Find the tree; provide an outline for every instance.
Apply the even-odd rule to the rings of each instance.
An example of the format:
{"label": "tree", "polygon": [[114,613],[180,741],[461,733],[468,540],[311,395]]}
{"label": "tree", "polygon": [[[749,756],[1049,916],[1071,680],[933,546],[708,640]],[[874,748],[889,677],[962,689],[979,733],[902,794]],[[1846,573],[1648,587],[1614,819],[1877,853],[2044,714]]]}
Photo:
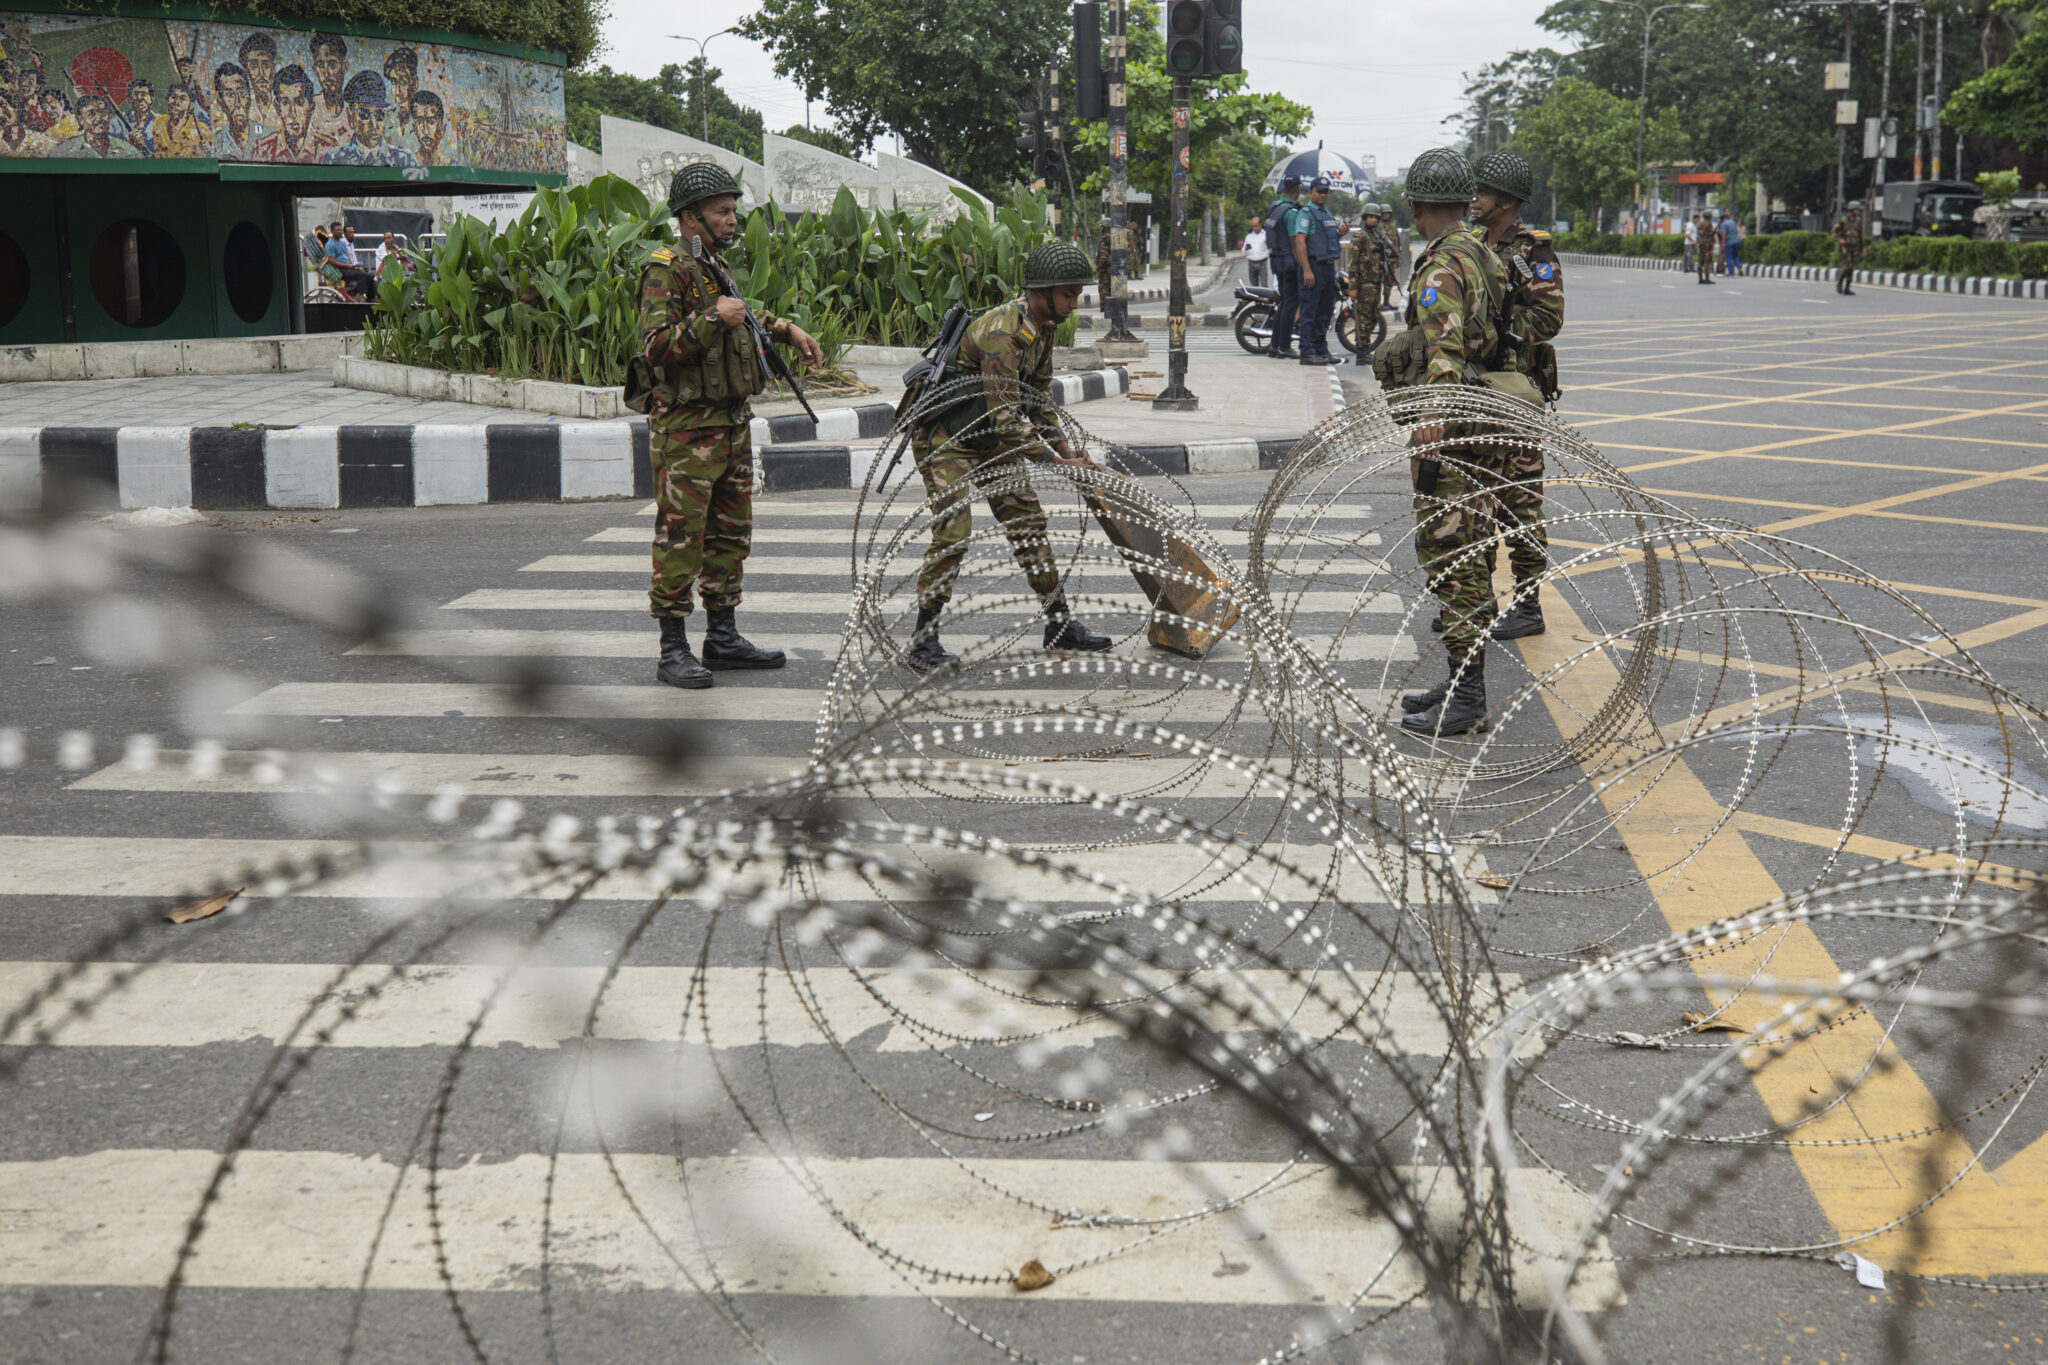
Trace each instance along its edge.
{"label": "tree", "polygon": [[1015,147],[1020,103],[1034,76],[1053,63],[1065,39],[1070,11],[1063,0],[766,0],[736,27],[773,53],[777,73],[802,85],[808,98],[824,100],[842,137],[855,146],[868,146],[888,132],[899,136],[914,159],[985,190],[998,190],[1028,175],[1028,158]]}
{"label": "tree", "polygon": [[[1558,81],[1547,100],[1529,113],[1517,134],[1549,163],[1552,184],[1565,204],[1585,208],[1596,224],[1604,207],[1630,201],[1635,181],[1636,149],[1636,109],[1633,101],[1620,98],[1586,80],[1570,77]],[[1661,109],[1645,124],[1644,155],[1646,163],[1677,160],[1686,156],[1687,140],[1674,109]]]}
{"label": "tree", "polygon": [[[758,162],[762,156],[763,120],[759,111],[738,105],[722,90],[720,68],[705,68],[701,58],[691,58],[685,65],[666,64],[653,80],[615,72],[605,65],[590,73],[569,72],[565,81],[565,105],[570,140],[592,147],[600,146],[600,117],[604,115],[646,123],[702,139],[708,111],[709,141]],[[700,73],[702,77],[703,105],[697,104]]]}
{"label": "tree", "polygon": [[781,136],[811,145],[849,159],[858,159],[859,152],[852,143],[831,128],[808,128],[798,123],[782,131]]}
{"label": "tree", "polygon": [[1949,124],[1964,131],[2011,139],[2026,151],[2048,155],[2048,0],[1998,0],[1993,9],[2014,19],[2020,36],[2005,59],[1957,89],[1942,114]]}

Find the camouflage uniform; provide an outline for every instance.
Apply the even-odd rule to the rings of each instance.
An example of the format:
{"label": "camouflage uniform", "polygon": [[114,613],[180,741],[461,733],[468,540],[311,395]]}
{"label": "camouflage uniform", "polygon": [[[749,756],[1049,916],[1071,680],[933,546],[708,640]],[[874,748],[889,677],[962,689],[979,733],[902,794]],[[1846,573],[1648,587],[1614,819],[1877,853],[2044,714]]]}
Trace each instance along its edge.
{"label": "camouflage uniform", "polygon": [[[1038,458],[1046,444],[1061,437],[1050,394],[1054,328],[1040,329],[1032,318],[1027,297],[989,309],[969,326],[948,381],[977,373],[986,380],[987,416],[975,421],[973,413],[942,413],[932,427],[913,437],[912,451],[933,509],[933,533],[917,583],[921,608],[949,602],[971,530],[970,501],[977,486],[1017,472],[1025,461]],[[1034,492],[1027,487],[984,492],[990,509],[999,520],[1032,589],[1048,603],[1060,590],[1060,578],[1047,546],[1045,513]],[[967,449],[954,435],[973,436],[991,432],[996,449],[985,454]]]}
{"label": "camouflage uniform", "polygon": [[1352,288],[1355,315],[1361,336],[1369,336],[1373,333],[1375,316],[1379,310],[1385,287],[1392,281],[1392,267],[1387,255],[1387,244],[1374,226],[1354,234],[1348,245],[1348,269]]}
{"label": "camouflage uniform", "polygon": [[[656,375],[649,410],[649,443],[657,507],[649,612],[656,617],[685,617],[691,612],[694,583],[707,611],[735,607],[741,599],[743,562],[750,549],[754,465],[748,400],[762,389],[753,336],[744,325],[728,329],[715,313],[721,277],[728,293],[738,294],[713,257],[694,258],[663,249],[656,252],[643,272],[639,292],[643,355]],[[762,327],[772,332],[782,320],[761,316]]]}
{"label": "camouflage uniform", "polygon": [[[1436,452],[1441,467],[1434,495],[1415,494],[1415,554],[1441,607],[1444,642],[1453,661],[1462,660],[1479,648],[1495,604],[1483,554],[1466,552],[1488,534],[1500,475],[1496,447],[1458,444],[1460,436],[1473,434],[1461,422],[1447,422],[1444,445]],[[1480,232],[1460,221],[1426,245],[1415,263],[1406,315],[1408,326],[1419,330],[1424,356],[1423,385],[1476,383],[1497,350],[1496,319],[1504,289],[1499,263]],[[1420,474],[1420,456],[1411,456],[1411,484]]]}
{"label": "camouflage uniform", "polygon": [[1845,212],[1834,225],[1831,232],[1837,251],[1838,262],[1837,292],[1846,292],[1853,281],[1854,274],[1864,250],[1864,238],[1859,214]]}
{"label": "camouflage uniform", "polygon": [[1712,283],[1713,266],[1718,254],[1719,235],[1710,218],[1703,218],[1699,226],[1696,248],[1697,279],[1701,282]]}
{"label": "camouflage uniform", "polygon": [[[1501,262],[1504,282],[1510,291],[1510,330],[1522,338],[1519,350],[1503,351],[1501,368],[1533,374],[1537,347],[1556,338],[1564,321],[1564,298],[1561,267],[1549,233],[1522,226],[1510,237],[1492,247]],[[1547,534],[1544,523],[1543,496],[1544,459],[1541,447],[1516,447],[1505,454],[1505,479],[1497,494],[1510,544],[1510,560],[1517,583],[1536,580],[1547,566]],[[1489,571],[1495,557],[1489,549]]]}
{"label": "camouflage uniform", "polygon": [[1095,261],[1097,280],[1097,306],[1106,310],[1107,300],[1112,296],[1113,278],[1112,253],[1109,228],[1105,225],[1101,232]]}

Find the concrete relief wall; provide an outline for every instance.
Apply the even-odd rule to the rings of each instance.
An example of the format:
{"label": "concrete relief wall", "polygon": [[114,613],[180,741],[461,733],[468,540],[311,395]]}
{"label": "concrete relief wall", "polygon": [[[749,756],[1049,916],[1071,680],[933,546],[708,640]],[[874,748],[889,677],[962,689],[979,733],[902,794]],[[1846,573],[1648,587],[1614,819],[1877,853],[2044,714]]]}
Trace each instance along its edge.
{"label": "concrete relief wall", "polygon": [[770,192],[781,207],[792,212],[829,212],[841,186],[846,187],[864,210],[892,207],[890,191],[878,169],[808,144],[771,133],[764,135],[764,155]]}
{"label": "concrete relief wall", "polygon": [[993,207],[988,199],[964,184],[934,169],[909,159],[877,152],[878,172],[892,190],[895,206],[907,210],[929,212],[934,222],[948,221],[966,211],[953,189],[965,190],[989,209]]}
{"label": "concrete relief wall", "polygon": [[743,209],[765,202],[769,176],[765,167],[738,154],[685,135],[643,123],[602,116],[600,126],[603,165],[609,173],[631,180],[654,202],[664,201],[675,169],[695,161],[710,160],[728,168],[741,183]]}

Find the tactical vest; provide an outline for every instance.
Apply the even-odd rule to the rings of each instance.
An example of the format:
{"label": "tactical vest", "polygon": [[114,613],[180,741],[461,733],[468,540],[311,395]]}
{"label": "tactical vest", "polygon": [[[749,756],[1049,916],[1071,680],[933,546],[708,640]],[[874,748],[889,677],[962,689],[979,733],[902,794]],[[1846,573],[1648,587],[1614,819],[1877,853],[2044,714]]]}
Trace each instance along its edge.
{"label": "tactical vest", "polygon": [[1338,219],[1323,206],[1311,200],[1302,206],[1314,221],[1314,229],[1305,235],[1305,247],[1311,262],[1331,262],[1337,260],[1341,251]]}
{"label": "tactical vest", "polygon": [[[671,363],[652,376],[653,396],[664,406],[709,406],[735,409],[765,388],[751,328],[743,326],[721,327],[719,340],[692,359]],[[709,262],[684,262],[666,249],[655,252],[641,276],[641,288],[644,293],[648,273],[660,266],[672,271],[674,292],[685,315],[707,312],[720,296],[715,267]]]}
{"label": "tactical vest", "polygon": [[1277,270],[1295,270],[1291,249],[1291,239],[1286,231],[1286,221],[1289,212],[1299,206],[1296,201],[1279,197],[1269,206],[1263,226],[1272,250],[1272,260]]}

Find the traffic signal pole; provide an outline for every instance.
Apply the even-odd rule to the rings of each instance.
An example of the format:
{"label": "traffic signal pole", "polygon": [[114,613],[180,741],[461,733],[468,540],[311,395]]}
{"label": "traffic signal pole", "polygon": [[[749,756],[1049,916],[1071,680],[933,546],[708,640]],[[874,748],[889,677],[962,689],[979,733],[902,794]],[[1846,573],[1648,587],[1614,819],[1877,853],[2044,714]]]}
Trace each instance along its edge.
{"label": "traffic signal pole", "polygon": [[1188,359],[1186,336],[1188,295],[1186,230],[1190,172],[1189,128],[1191,92],[1189,79],[1176,77],[1172,81],[1172,132],[1170,280],[1167,386],[1153,401],[1154,410],[1196,411],[1199,399],[1186,386]]}
{"label": "traffic signal pole", "polygon": [[1108,106],[1106,111],[1109,142],[1109,173],[1108,202],[1110,233],[1111,286],[1109,296],[1101,301],[1110,328],[1103,341],[1130,344],[1141,340],[1132,334],[1128,325],[1129,217],[1128,208],[1128,133],[1126,115],[1126,0],[1108,0],[1109,36]]}

